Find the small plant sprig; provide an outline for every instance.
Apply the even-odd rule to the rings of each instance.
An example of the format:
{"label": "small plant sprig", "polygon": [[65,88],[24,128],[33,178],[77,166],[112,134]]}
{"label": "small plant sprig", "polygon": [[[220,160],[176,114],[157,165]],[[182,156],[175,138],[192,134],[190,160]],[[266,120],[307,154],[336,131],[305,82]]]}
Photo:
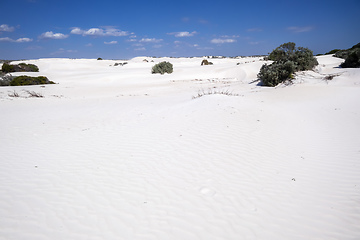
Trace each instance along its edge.
{"label": "small plant sprig", "polygon": [[223,90],[217,89],[213,89],[209,88],[206,92],[204,89],[199,90],[197,95],[193,96],[192,99],[196,99],[202,97],[206,95],[212,95],[217,94],[229,96],[242,96],[238,94],[232,92],[227,89],[226,90],[222,89]]}
{"label": "small plant sprig", "polygon": [[16,97],[16,98],[21,96],[14,90],[13,92],[8,94],[9,97]]}
{"label": "small plant sprig", "polygon": [[44,98],[44,97],[41,93],[37,93],[34,91],[24,90],[28,95],[29,93],[29,97]]}

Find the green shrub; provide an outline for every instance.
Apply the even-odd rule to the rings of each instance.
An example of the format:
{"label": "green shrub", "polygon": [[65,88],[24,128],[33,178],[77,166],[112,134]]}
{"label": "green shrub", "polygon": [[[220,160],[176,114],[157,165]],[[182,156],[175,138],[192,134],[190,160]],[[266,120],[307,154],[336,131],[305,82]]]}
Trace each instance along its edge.
{"label": "green shrub", "polygon": [[14,72],[39,72],[39,68],[36,65],[32,64],[21,63],[16,65],[11,65],[7,63],[4,63],[2,67],[2,71],[5,73]]}
{"label": "green shrub", "polygon": [[360,48],[358,48],[356,49],[351,51],[347,58],[346,57],[345,62],[340,65],[343,68],[359,68],[360,66]]}
{"label": "green shrub", "polygon": [[27,64],[27,66],[26,66],[30,71],[31,72],[39,72],[39,69],[36,65],[32,64]]}
{"label": "green shrub", "polygon": [[269,65],[265,64],[261,67],[258,77],[262,80],[263,85],[271,87],[273,87],[285,81],[285,80],[292,79],[294,75],[292,75],[295,71],[295,66],[293,62],[289,61],[285,62],[287,63],[279,63],[275,62]]}
{"label": "green shrub", "polygon": [[6,73],[15,72],[15,70],[14,65],[11,65],[7,63],[3,63],[2,68],[2,72]]}
{"label": "green shrub", "polygon": [[162,74],[167,73],[171,74],[173,71],[173,65],[169,62],[164,62],[166,61],[162,62],[161,62],[157,64],[152,67],[152,74],[157,73],[158,73]]}
{"label": "green shrub", "polygon": [[262,66],[258,74],[258,78],[262,80],[263,85],[272,87],[277,85],[285,81],[293,78],[293,73],[300,71],[310,70],[314,68],[318,63],[316,59],[313,55],[313,52],[307,48],[301,47],[296,48],[295,43],[289,42],[281,45],[270,53],[268,59],[275,61],[269,65],[266,64]]}
{"label": "green shrub", "polygon": [[344,50],[340,50],[335,53],[334,56],[340,58],[346,59],[354,50],[359,49],[360,49],[360,43],[357,44],[348,49]]}
{"label": "green shrub", "polygon": [[36,77],[24,76],[19,76],[12,79],[9,84],[11,86],[17,86],[30,85],[34,85],[51,84],[56,84],[53,82],[48,80],[48,78],[43,76]]}
{"label": "green shrub", "polygon": [[334,54],[342,50],[340,49],[334,49],[326,53],[325,54],[325,55]]}

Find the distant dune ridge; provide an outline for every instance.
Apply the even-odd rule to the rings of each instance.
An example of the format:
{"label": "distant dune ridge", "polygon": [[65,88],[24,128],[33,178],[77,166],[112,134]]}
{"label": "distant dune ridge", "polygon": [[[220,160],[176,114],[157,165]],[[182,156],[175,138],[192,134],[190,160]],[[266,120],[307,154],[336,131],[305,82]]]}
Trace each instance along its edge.
{"label": "distant dune ridge", "polygon": [[[360,69],[338,67],[345,60],[329,55],[316,57],[319,64],[314,70],[296,73],[291,85],[283,84],[271,88],[262,86],[256,75],[265,62],[262,57],[210,59],[213,65],[200,66],[204,58],[162,58],[140,57],[125,61],[86,59],[43,59],[20,61],[40,67],[38,72],[26,72],[27,76],[44,76],[57,84],[32,86],[0,87],[1,132],[0,145],[0,239],[21,240],[76,239],[159,239],[163,240],[228,239],[306,240],[325,239],[360,239]],[[150,74],[153,65],[164,61],[173,64],[172,74]],[[30,97],[29,93],[36,93],[43,97]],[[14,77],[25,73],[12,73]]]}

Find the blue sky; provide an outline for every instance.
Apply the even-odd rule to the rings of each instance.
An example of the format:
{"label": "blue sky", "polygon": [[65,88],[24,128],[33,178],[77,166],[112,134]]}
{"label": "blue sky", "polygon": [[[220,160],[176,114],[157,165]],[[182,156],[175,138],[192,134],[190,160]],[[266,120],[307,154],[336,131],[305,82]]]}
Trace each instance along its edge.
{"label": "blue sky", "polygon": [[348,48],[360,42],[360,0],[324,1],[312,0],[290,1],[249,0],[245,1],[217,0],[185,0],[179,1],[149,0],[98,0],[94,1],[90,0],[23,0],[11,1],[1,0],[0,29],[0,59],[30,59],[56,57],[83,58],[128,59],[137,56],[167,56],[182,57],[212,55],[235,56],[241,55],[245,56],[267,54],[282,43],[293,41],[299,46],[311,48],[315,54],[324,53],[336,48]]}

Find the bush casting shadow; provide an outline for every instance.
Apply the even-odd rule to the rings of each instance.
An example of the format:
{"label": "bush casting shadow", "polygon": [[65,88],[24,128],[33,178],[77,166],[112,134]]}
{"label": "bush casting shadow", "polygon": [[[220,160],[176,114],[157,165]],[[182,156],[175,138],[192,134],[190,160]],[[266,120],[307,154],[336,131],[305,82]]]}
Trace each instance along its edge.
{"label": "bush casting shadow", "polygon": [[261,68],[258,74],[258,78],[262,80],[263,85],[266,86],[273,87],[287,80],[290,80],[294,78],[293,74],[299,71],[312,70],[318,63],[311,50],[307,48],[301,47],[296,47],[296,44],[292,42],[288,42],[281,45],[271,52],[268,59],[274,61],[271,65],[264,64]]}

